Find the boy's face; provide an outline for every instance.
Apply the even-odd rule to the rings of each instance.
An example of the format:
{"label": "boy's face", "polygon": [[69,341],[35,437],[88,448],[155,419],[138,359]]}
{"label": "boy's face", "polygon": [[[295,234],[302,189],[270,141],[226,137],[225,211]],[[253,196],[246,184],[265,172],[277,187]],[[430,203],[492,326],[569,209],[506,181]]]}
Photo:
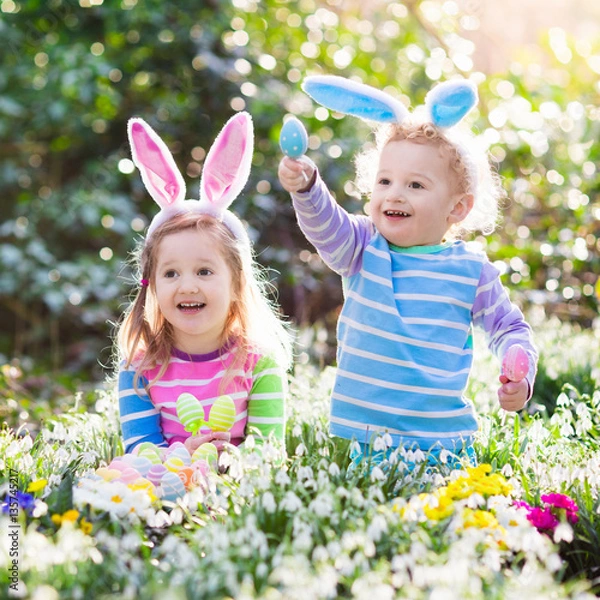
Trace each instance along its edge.
{"label": "boy's face", "polygon": [[450,227],[464,219],[472,207],[472,196],[459,192],[455,174],[450,167],[447,155],[437,146],[426,142],[422,143],[411,140],[396,140],[388,143],[381,152],[377,176],[371,197],[369,214],[377,230],[392,244],[402,247],[440,244]]}

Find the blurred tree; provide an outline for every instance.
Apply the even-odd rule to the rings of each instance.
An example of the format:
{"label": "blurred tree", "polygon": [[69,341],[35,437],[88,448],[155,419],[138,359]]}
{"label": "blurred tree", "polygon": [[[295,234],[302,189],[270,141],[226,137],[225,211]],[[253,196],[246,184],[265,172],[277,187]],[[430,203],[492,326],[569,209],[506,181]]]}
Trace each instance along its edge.
{"label": "blurred tree", "polygon": [[[284,114],[294,113],[305,122],[310,134],[310,154],[341,203],[352,212],[362,211],[362,200],[354,193],[352,155],[371,137],[368,125],[318,108],[299,88],[305,75],[324,72],[350,76],[383,89],[415,107],[434,83],[458,75],[471,76],[480,86],[480,107],[470,119],[495,156],[510,197],[502,229],[480,242],[506,269],[506,281],[522,301],[588,324],[598,310],[594,287],[600,267],[600,202],[598,85],[600,48],[580,44],[554,29],[543,42],[539,56],[523,56],[503,75],[472,73],[475,46],[461,35],[461,16],[448,1],[362,2],[355,0],[208,0],[171,2],[129,0],[111,3],[100,0],[0,0],[0,32],[5,45],[0,58],[0,202],[5,219],[0,228],[0,320],[11,325],[0,332],[0,352],[7,357],[27,355],[57,367],[88,371],[110,359],[109,321],[117,319],[132,283],[123,262],[155,210],[129,160],[125,131],[127,118],[140,115],[153,125],[169,145],[188,185],[188,197],[196,197],[204,154],[222,125],[234,111],[249,109],[255,121],[256,141],[252,178],[234,210],[247,221],[261,262],[281,273],[275,276],[284,310],[303,325],[318,322],[331,334],[341,297],[340,279],[328,270],[300,234],[288,198],[277,183],[278,136]],[[315,348],[329,361],[333,354],[320,333]]]}

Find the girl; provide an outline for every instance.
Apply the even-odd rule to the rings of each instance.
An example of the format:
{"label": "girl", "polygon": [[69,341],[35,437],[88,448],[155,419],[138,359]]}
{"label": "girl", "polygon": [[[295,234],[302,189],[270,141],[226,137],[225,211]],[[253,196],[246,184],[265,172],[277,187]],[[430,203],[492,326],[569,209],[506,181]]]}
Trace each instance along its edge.
{"label": "girl", "polygon": [[[131,119],[128,128],[133,160],[139,169],[146,188],[161,208],[149,226],[148,233],[137,252],[141,286],[123,320],[117,338],[120,353],[119,394],[120,417],[126,452],[130,452],[143,441],[165,446],[181,440],[191,453],[202,443],[212,441],[219,449],[226,440],[239,445],[253,428],[261,436],[272,436],[283,442],[285,425],[284,396],[286,370],[290,362],[290,339],[285,327],[266,298],[265,285],[253,260],[249,238],[240,220],[227,209],[246,183],[249,174],[253,147],[253,130],[250,115],[240,112],[230,119],[215,141],[206,158],[202,176],[200,201],[184,200],[185,190],[183,179],[167,147],[154,131],[141,119]],[[214,401],[222,394],[229,394],[235,402],[236,418],[231,432],[215,433],[205,429],[192,439],[178,418],[175,406],[178,395],[187,391],[199,399],[207,416]]]}
{"label": "girl", "polygon": [[350,216],[335,202],[310,160],[281,159],[278,176],[284,188],[290,192],[301,229],[328,265],[343,277],[345,300],[338,324],[338,366],[331,407],[331,433],[368,445],[374,434],[385,433],[393,446],[417,447],[435,456],[441,450],[472,455],[472,439],[478,425],[472,403],[463,396],[473,358],[472,328],[479,325],[486,332],[490,349],[501,358],[513,344],[522,344],[528,355],[529,371],[522,381],[510,381],[502,374],[498,397],[503,409],[515,411],[523,407],[532,394],[537,358],[530,330],[519,309],[512,304],[496,270],[484,253],[454,238],[461,231],[493,231],[501,189],[484,152],[475,150],[468,135],[462,138],[454,126],[477,102],[476,88],[468,82],[448,82],[431,91],[426,100],[429,115],[412,119],[401,103],[371,87],[338,77],[320,76],[306,79],[303,89],[320,103],[333,110],[390,123],[379,131],[376,150],[359,157],[359,183],[369,182],[370,193],[369,216]]}

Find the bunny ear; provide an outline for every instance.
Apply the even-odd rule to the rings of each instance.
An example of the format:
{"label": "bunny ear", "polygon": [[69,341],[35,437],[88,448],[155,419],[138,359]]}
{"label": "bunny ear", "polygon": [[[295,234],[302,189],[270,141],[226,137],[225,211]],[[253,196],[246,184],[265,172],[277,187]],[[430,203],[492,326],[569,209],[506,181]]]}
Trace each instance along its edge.
{"label": "bunny ear", "polygon": [[143,119],[133,118],[128,121],[128,133],[133,161],[140,171],[143,182],[148,192],[161,208],[166,208],[184,199],[185,195],[185,183],[166,145],[156,133]]}
{"label": "bunny ear", "polygon": [[210,203],[218,213],[223,213],[239,194],[246,183],[249,176],[253,150],[253,129],[252,120],[249,114],[245,112],[240,112],[229,119],[215,140],[210,149],[205,160],[200,187],[200,199],[203,204]]}
{"label": "bunny ear", "polygon": [[473,82],[466,80],[452,80],[435,86],[427,95],[425,99],[425,104],[430,114],[432,122],[437,126],[444,128],[452,126],[456,124],[462,120],[478,102],[478,95],[476,86]]}
{"label": "bunny ear", "polygon": [[302,89],[317,102],[329,109],[345,114],[351,115],[366,120],[381,122],[402,122],[408,114],[406,107],[399,101],[395,99],[388,94],[370,86],[337,76],[323,75],[307,77],[302,84]]}

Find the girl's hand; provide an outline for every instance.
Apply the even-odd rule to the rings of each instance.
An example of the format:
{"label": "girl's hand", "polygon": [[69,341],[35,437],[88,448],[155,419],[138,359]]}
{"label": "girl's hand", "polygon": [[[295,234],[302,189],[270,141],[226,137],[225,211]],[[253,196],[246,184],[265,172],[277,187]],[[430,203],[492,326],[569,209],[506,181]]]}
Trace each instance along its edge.
{"label": "girl's hand", "polygon": [[518,382],[510,381],[506,376],[501,375],[499,379],[502,384],[498,391],[498,396],[501,407],[507,411],[517,411],[522,409],[527,403],[529,392],[529,386],[526,378]]}
{"label": "girl's hand", "polygon": [[200,445],[210,442],[214,444],[220,453],[226,443],[230,442],[231,436],[231,432],[227,431],[225,432],[211,432],[207,434],[200,435],[189,437],[183,443],[191,455]]}
{"label": "girl's hand", "polygon": [[314,183],[316,172],[314,166],[305,161],[292,159],[286,156],[282,158],[279,164],[278,173],[279,180],[283,188],[290,193],[299,192],[304,192],[309,191]]}

